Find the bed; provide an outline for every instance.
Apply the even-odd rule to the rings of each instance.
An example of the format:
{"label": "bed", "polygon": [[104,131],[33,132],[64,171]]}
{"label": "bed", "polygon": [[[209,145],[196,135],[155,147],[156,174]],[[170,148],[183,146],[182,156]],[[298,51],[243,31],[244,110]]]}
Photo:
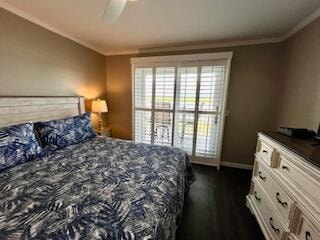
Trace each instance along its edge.
{"label": "bed", "polygon": [[[181,219],[185,192],[194,179],[192,169],[186,153],[179,149],[138,143],[105,137],[96,137],[46,154],[34,160],[0,171],[0,239],[175,239],[175,233]],[[70,98],[0,98],[0,127],[7,126],[28,121],[43,121],[69,117],[84,113],[84,98],[72,97]]]}

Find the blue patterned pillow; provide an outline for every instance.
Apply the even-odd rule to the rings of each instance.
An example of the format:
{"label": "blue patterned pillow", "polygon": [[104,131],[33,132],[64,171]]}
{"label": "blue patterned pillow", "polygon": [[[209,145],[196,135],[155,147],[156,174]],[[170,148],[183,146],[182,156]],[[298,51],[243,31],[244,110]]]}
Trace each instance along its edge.
{"label": "blue patterned pillow", "polygon": [[35,123],[35,127],[38,131],[41,142],[46,148],[48,150],[54,150],[64,148],[70,145],[79,143],[86,139],[94,138],[96,136],[92,126],[90,115],[89,112],[85,114],[65,119],[60,120],[56,120],[45,122],[41,122]]}
{"label": "blue patterned pillow", "polygon": [[0,170],[20,164],[34,159],[41,154],[42,149],[39,144],[34,133],[34,128],[32,123],[25,123],[27,124],[22,124],[8,127],[0,129]]}

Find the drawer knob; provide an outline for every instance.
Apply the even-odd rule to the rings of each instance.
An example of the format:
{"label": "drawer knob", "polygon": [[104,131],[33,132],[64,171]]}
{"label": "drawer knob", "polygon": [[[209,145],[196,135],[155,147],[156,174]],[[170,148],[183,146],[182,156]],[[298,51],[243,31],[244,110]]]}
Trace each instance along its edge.
{"label": "drawer knob", "polygon": [[282,169],[286,170],[290,170],[289,169],[288,167],[283,165],[282,168]]}
{"label": "drawer knob", "polygon": [[254,191],[254,195],[255,199],[259,202],[261,202],[261,198],[259,197],[258,196],[256,191]]}
{"label": "drawer knob", "polygon": [[279,228],[276,228],[273,223],[273,219],[271,216],[269,219],[269,223],[271,227],[274,231],[274,233],[275,231],[278,235],[280,232]]}
{"label": "drawer knob", "polygon": [[306,231],[305,235],[305,239],[308,240],[312,240],[311,235],[312,234],[308,231]]}
{"label": "drawer knob", "polygon": [[278,191],[276,194],[276,198],[279,204],[281,204],[283,207],[287,207],[288,206],[287,202],[285,202],[281,201],[280,197],[280,193]]}
{"label": "drawer knob", "polygon": [[262,152],[267,154],[268,152],[269,151],[263,150]]}
{"label": "drawer knob", "polygon": [[264,176],[262,176],[262,172],[260,170],[259,173],[258,172],[260,179],[263,179],[261,180],[266,181],[266,177]]}

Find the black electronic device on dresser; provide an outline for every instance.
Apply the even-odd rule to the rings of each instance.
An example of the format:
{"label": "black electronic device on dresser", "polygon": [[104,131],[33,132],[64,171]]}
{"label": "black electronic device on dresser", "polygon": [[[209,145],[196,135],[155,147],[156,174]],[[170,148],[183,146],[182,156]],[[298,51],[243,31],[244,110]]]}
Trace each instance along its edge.
{"label": "black electronic device on dresser", "polygon": [[280,127],[278,130],[278,132],[287,136],[296,138],[309,139],[314,139],[315,141],[315,143],[313,143],[313,146],[319,146],[320,144],[320,125],[319,123],[318,131],[317,133],[312,130],[301,128],[294,128]]}
{"label": "black electronic device on dresser", "polygon": [[316,133],[314,131],[302,128],[293,128],[281,127],[278,129],[278,133],[279,132],[290,137],[303,138],[310,138],[316,136]]}

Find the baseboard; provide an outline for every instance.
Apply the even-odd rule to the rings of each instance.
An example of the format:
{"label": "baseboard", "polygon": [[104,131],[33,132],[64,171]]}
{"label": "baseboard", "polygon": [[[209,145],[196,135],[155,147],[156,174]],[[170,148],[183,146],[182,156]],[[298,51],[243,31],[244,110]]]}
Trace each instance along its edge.
{"label": "baseboard", "polygon": [[251,170],[253,169],[253,165],[245,164],[231,162],[221,161],[221,166],[236,168],[242,169]]}
{"label": "baseboard", "polygon": [[210,162],[200,161],[192,160],[191,163],[194,164],[204,165],[208,166],[212,166],[217,167],[217,164],[214,162]]}
{"label": "baseboard", "polygon": [[[236,168],[240,169],[251,170],[253,169],[253,165],[245,164],[230,162],[222,161],[220,165],[222,166]],[[190,163],[197,164],[210,166],[214,166],[217,167],[217,164],[215,162],[211,162],[199,161],[194,160]]]}

